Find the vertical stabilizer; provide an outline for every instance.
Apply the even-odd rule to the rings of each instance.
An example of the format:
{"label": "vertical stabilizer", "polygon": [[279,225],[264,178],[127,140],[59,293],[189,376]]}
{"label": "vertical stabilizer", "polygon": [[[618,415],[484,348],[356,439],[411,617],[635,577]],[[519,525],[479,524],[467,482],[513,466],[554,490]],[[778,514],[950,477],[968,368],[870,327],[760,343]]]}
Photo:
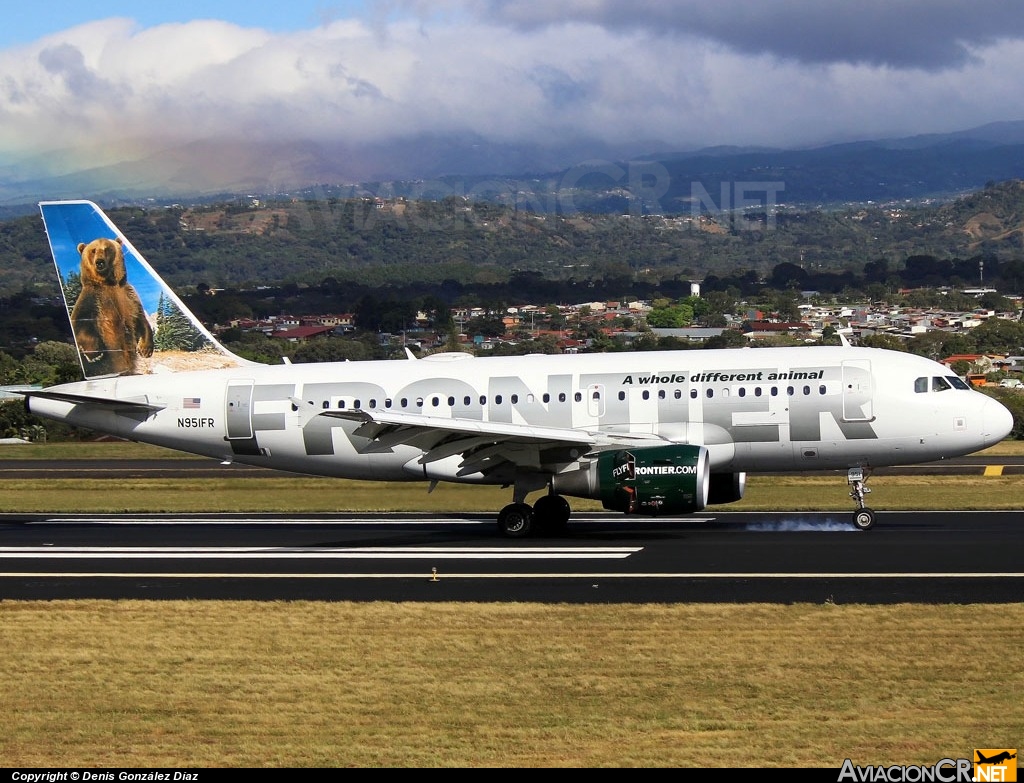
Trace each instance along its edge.
{"label": "vertical stabilizer", "polygon": [[226,350],[187,308],[100,208],[91,201],[59,201],[39,203],[83,370],[86,379],[122,375],[217,368],[252,364]]}

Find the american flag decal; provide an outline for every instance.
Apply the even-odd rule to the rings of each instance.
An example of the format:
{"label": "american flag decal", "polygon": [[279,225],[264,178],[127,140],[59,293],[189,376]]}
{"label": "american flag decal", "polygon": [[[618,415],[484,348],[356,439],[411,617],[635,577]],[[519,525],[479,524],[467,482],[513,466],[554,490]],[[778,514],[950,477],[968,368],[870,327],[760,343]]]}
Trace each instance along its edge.
{"label": "american flag decal", "polygon": [[201,402],[201,398],[195,397],[187,397],[183,399],[182,407],[186,409],[195,409],[200,408]]}

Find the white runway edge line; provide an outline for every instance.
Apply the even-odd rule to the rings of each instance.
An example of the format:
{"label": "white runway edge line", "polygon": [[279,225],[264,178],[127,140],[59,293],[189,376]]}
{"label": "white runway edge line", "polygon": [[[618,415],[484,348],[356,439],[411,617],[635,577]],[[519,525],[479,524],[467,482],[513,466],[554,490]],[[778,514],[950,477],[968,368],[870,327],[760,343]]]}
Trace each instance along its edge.
{"label": "white runway edge line", "polygon": [[184,517],[176,516],[163,518],[158,516],[138,515],[120,515],[116,516],[78,516],[56,517],[30,522],[32,526],[51,524],[145,525],[181,525],[204,524],[231,525],[241,524],[248,525],[279,525],[286,524],[319,525],[380,524],[399,526],[408,525],[421,525],[443,523],[449,525],[493,526],[493,520],[485,519],[478,520],[441,517],[417,519],[383,519],[379,517],[321,518],[283,517],[276,518],[258,517]]}
{"label": "white runway edge line", "polygon": [[[347,525],[366,524],[395,526],[444,524],[449,525],[494,526],[493,520],[488,518],[474,519],[440,516],[405,519],[385,516],[333,518],[313,517],[233,517],[218,516],[186,517],[178,515],[95,515],[57,516],[27,523],[33,526],[52,524],[152,525],[180,525],[203,524],[233,525],[237,524],[254,525],[273,525],[292,524],[315,525]],[[699,524],[714,521],[715,517],[689,517],[685,518],[644,519],[644,525],[652,525],[660,522],[668,524],[690,523]],[[583,517],[580,521],[621,523],[621,517]]]}
{"label": "white runway edge line", "polygon": [[189,560],[212,559],[427,559],[433,560],[446,559],[623,559],[642,551],[643,547],[485,548],[477,547],[456,548],[446,547],[370,547],[332,548],[310,547],[61,547],[43,546],[39,547],[0,547],[0,559],[103,559],[118,558],[141,559],[185,559]]}
{"label": "white runway edge line", "polygon": [[1006,573],[878,573],[843,574],[825,573],[802,574],[732,573],[601,573],[586,572],[570,573],[428,573],[424,572],[367,574],[361,573],[196,573],[174,572],[70,572],[66,573],[48,572],[0,572],[0,578],[109,578],[186,579],[200,580],[215,579],[268,579],[321,579],[325,580],[356,579],[376,580],[383,579],[425,579],[430,582],[457,579],[597,579],[614,580],[637,579],[700,579],[704,580],[767,579],[930,579],[939,578],[962,579],[991,579],[1024,578],[1024,572]]}

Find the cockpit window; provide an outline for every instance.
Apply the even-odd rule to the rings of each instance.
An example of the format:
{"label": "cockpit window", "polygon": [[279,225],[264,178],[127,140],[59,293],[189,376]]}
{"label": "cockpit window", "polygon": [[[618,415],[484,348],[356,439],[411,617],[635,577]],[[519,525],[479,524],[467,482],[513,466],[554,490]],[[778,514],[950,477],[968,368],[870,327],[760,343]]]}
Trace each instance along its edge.
{"label": "cockpit window", "polygon": [[957,376],[935,376],[931,378],[921,377],[914,380],[914,391],[917,393],[925,393],[929,391],[936,392],[946,391],[952,388],[960,390],[972,388],[964,380]]}

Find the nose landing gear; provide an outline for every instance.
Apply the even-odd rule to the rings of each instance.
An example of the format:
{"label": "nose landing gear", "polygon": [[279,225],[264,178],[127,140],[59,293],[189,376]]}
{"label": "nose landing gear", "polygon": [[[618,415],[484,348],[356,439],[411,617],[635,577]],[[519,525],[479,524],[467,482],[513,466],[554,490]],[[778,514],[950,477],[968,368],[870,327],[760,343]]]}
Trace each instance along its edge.
{"label": "nose landing gear", "polygon": [[872,491],[866,486],[867,476],[863,468],[858,467],[848,469],[848,482],[851,488],[849,495],[859,507],[853,516],[853,524],[860,530],[868,530],[872,528],[876,520],[876,513],[865,505],[865,495]]}

